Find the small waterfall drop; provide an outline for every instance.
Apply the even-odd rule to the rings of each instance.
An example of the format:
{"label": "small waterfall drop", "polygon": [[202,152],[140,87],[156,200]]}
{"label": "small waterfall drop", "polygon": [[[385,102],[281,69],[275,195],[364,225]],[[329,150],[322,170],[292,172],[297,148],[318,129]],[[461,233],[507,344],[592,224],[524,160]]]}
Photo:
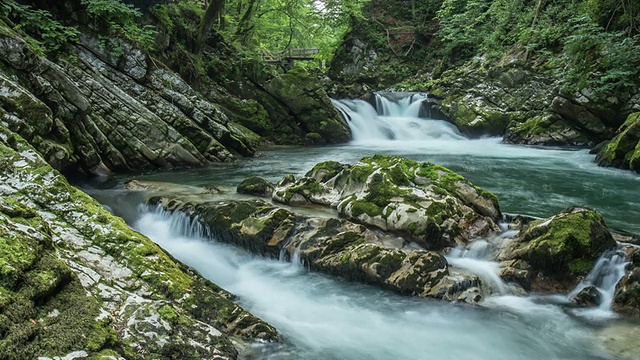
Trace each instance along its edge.
{"label": "small waterfall drop", "polygon": [[485,240],[477,240],[465,247],[459,247],[451,250],[446,257],[448,262],[453,266],[469,271],[477,275],[484,281],[484,285],[490,288],[493,295],[505,295],[508,291],[507,286],[499,275],[500,271],[498,264],[491,260],[493,249],[493,245]]}
{"label": "small waterfall drop", "polygon": [[448,140],[461,140],[466,139],[454,125],[442,120],[428,119],[419,117],[422,102],[426,99],[426,94],[416,93],[390,93],[385,95],[381,94],[375,94],[375,108],[369,102],[362,100],[332,100],[335,107],[342,113],[351,129],[354,141],[381,140],[408,140],[419,141],[439,139]]}
{"label": "small waterfall drop", "polygon": [[613,300],[617,284],[625,274],[625,268],[628,263],[625,256],[622,252],[612,250],[604,253],[597,261],[593,268],[587,275],[583,281],[579,283],[577,287],[567,295],[567,299],[571,300],[584,289],[590,286],[594,286],[600,294],[600,300],[597,309],[604,314],[610,313]]}
{"label": "small waterfall drop", "polygon": [[196,238],[209,238],[211,234],[208,227],[201,223],[198,216],[191,217],[186,213],[179,211],[167,211],[161,205],[154,206],[144,205],[140,205],[139,213],[149,213],[154,214],[161,223],[167,228],[161,229],[177,236]]}

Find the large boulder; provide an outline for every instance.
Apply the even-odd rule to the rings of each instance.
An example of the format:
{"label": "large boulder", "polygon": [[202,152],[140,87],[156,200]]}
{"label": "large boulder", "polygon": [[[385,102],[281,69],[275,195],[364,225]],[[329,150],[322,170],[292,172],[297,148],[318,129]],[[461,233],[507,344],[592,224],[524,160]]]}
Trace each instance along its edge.
{"label": "large boulder", "polygon": [[276,186],[272,200],[291,205],[310,203],[319,204],[336,208],[341,215],[358,222],[401,234],[429,249],[438,249],[466,242],[471,238],[485,235],[498,230],[496,223],[501,217],[497,199],[494,194],[474,186],[461,176],[439,165],[413,161],[397,156],[374,155],[363,159],[351,166],[329,161],[318,164],[303,177],[297,180],[289,174]]}
{"label": "large boulder", "polygon": [[132,359],[155,358],[201,358],[236,359],[239,353],[234,344],[237,340],[257,341],[276,341],[280,339],[276,330],[229,300],[231,295],[175,260],[149,239],[130,229],[123,220],[115,217],[87,195],[70,185],[61,174],[52,168],[24,139],[0,125],[0,281],[0,358],[125,358]]}
{"label": "large boulder", "polygon": [[640,316],[640,248],[636,246],[630,245],[623,248],[629,261],[626,269],[626,273],[619,282],[616,287],[613,304],[613,308],[617,311],[632,314],[636,316]]}
{"label": "large boulder", "polygon": [[552,217],[531,222],[528,227],[519,233],[512,243],[505,247],[500,256],[500,260],[507,260],[503,274],[511,274],[515,273],[526,274],[526,280],[520,282],[523,287],[538,290],[560,290],[569,289],[576,285],[579,278],[585,276],[591,269],[602,253],[606,250],[615,248],[616,243],[604,222],[603,216],[593,210],[579,207],[567,209]]}
{"label": "large boulder", "polygon": [[272,194],[275,187],[272,183],[265,179],[257,176],[253,176],[243,180],[237,187],[237,192],[241,194],[253,195],[258,196],[267,197],[271,197]]}
{"label": "large boulder", "polygon": [[596,160],[600,166],[610,166],[619,167],[625,169],[630,169],[640,173],[640,112],[636,112],[629,115],[626,121],[618,130],[617,134],[606,146],[602,147],[597,156]]}

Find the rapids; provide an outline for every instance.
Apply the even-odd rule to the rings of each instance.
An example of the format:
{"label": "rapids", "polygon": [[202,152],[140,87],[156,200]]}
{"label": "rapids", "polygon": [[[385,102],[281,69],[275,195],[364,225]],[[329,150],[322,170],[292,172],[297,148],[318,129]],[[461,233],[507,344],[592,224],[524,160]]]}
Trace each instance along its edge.
{"label": "rapids", "polygon": [[[466,248],[453,249],[446,257],[452,266],[477,274],[494,294],[485,299],[482,308],[394,295],[365,285],[350,283],[307,271],[301,264],[264,259],[216,242],[184,216],[138,206],[139,199],[115,196],[110,192],[93,191],[95,195],[138,230],[147,235],[173,255],[219,285],[238,296],[241,304],[279,329],[290,343],[280,346],[256,345],[249,349],[248,358],[271,359],[616,359],[594,342],[596,327],[615,315],[609,309],[615,284],[621,277],[625,261],[618,253],[604,254],[590,275],[570,294],[546,298],[516,294],[500,278],[492,254],[515,232],[506,230],[496,238],[477,241]],[[365,156],[381,153],[402,155],[412,159],[443,164],[498,195],[503,212],[520,213],[537,216],[549,216],[571,205],[590,206],[603,213],[610,227],[640,233],[640,177],[628,172],[597,167],[586,150],[549,149],[507,145],[497,138],[467,139],[452,125],[444,121],[419,117],[423,94],[400,96],[377,95],[374,106],[362,100],[334,100],[334,105],[342,112],[351,128],[354,141],[345,145],[314,147],[280,147],[264,151],[260,156],[237,163],[217,165],[205,168],[137,175],[133,178],[196,185],[213,185],[223,190],[222,197],[244,197],[234,193],[234,188],[246,176],[259,175],[275,182],[289,172],[299,177],[319,162],[329,160],[352,163]],[[599,308],[589,310],[571,309],[568,299],[587,285],[596,285],[604,298]],[[132,177],[116,177],[98,187],[107,188],[115,187]],[[332,216],[325,211],[319,216]]]}
{"label": "rapids", "polygon": [[276,326],[291,343],[283,346],[255,345],[250,349],[249,357],[260,359],[354,360],[359,359],[487,359],[496,360],[533,359],[611,359],[606,352],[593,343],[591,329],[556,305],[537,304],[527,298],[501,297],[491,302],[483,309],[391,294],[368,286],[345,282],[308,271],[299,263],[288,263],[256,257],[236,248],[202,239],[203,231],[190,225],[185,216],[156,210],[144,209],[133,227],[147,235],[173,255],[222,287],[239,296],[241,304],[254,314]]}

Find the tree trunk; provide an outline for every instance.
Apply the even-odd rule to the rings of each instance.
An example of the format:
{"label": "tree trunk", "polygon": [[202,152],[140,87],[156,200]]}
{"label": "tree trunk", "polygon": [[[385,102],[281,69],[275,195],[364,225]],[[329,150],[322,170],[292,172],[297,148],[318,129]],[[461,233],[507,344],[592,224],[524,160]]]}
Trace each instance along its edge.
{"label": "tree trunk", "polygon": [[[544,0],[539,0],[536,8],[533,20],[531,26],[531,32],[533,32],[536,23],[541,9],[543,4]],[[525,60],[524,58],[525,64],[528,60],[530,49],[529,47],[532,35],[529,35],[529,40],[527,44],[527,48],[525,54]]]}
{"label": "tree trunk", "polygon": [[196,51],[199,52],[203,49],[205,43],[209,32],[215,21],[219,19],[225,4],[225,0],[212,0],[206,10],[202,18],[199,26],[198,33],[196,41]]}
{"label": "tree trunk", "polygon": [[257,4],[259,0],[249,0],[247,7],[238,24],[236,32],[236,36],[240,36],[242,44],[246,45],[251,34],[251,30],[255,26],[249,24],[253,18],[253,14]]}

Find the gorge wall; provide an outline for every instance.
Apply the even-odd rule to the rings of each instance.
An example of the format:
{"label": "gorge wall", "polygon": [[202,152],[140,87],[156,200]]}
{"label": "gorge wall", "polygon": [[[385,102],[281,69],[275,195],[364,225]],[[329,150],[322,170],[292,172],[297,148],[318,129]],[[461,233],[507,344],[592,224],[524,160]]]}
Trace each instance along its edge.
{"label": "gorge wall", "polygon": [[[567,0],[559,2],[489,1],[374,1],[367,3],[362,18],[353,18],[351,31],[346,35],[332,62],[329,74],[333,81],[330,93],[338,97],[368,96],[372,91],[393,90],[428,92],[440,100],[440,107],[444,114],[468,136],[503,136],[505,142],[532,145],[565,145],[598,148],[600,165],[637,169],[635,164],[637,141],[633,140],[632,114],[640,110],[639,72],[640,60],[640,37],[636,23],[640,16],[640,8],[637,4],[621,9],[608,0],[585,2]],[[605,146],[617,133],[623,144],[616,140]]]}

